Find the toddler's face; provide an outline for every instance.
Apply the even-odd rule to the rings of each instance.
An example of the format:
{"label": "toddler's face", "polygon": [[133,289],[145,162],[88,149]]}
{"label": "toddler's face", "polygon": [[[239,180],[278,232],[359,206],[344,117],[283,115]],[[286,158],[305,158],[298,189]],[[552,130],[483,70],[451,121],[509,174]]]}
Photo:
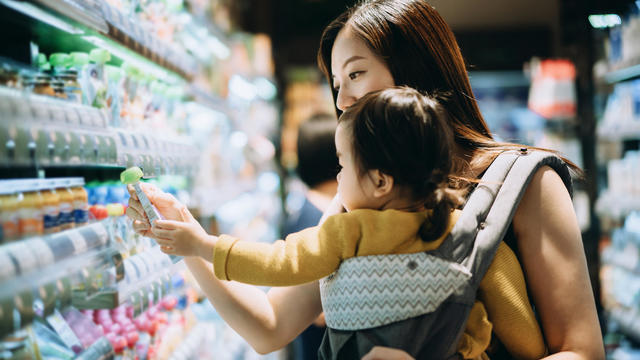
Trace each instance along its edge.
{"label": "toddler's face", "polygon": [[353,149],[351,135],[343,124],[339,124],[336,130],[335,139],[337,154],[341,169],[337,176],[338,186],[338,193],[346,210],[349,211],[357,209],[368,209],[377,208],[376,199],[372,196],[374,187],[373,182],[370,177],[365,174],[359,176],[358,171],[358,167],[353,156]]}

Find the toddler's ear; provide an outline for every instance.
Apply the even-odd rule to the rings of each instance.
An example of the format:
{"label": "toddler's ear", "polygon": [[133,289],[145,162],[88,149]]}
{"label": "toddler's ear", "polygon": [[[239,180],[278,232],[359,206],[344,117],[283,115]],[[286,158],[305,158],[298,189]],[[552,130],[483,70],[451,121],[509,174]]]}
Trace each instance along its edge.
{"label": "toddler's ear", "polygon": [[370,176],[373,181],[374,189],[373,196],[379,198],[384,197],[388,195],[392,192],[394,185],[394,180],[392,176],[386,174],[381,171],[376,169],[370,171]]}

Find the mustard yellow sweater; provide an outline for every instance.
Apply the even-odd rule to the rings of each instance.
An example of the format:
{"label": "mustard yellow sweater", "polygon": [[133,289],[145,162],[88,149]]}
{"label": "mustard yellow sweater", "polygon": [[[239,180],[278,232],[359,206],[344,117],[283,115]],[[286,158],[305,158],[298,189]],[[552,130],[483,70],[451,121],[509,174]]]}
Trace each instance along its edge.
{"label": "mustard yellow sweater", "polygon": [[[435,241],[425,242],[419,236],[419,228],[427,220],[428,212],[406,212],[395,210],[380,211],[367,209],[361,209],[329,217],[323,225],[304,229],[272,244],[238,241],[239,239],[226,235],[219,236],[214,249],[213,264],[215,275],[220,279],[237,281],[250,284],[268,286],[292,286],[320,279],[334,272],[343,260],[356,256],[423,252],[436,249],[448,235],[460,215],[460,211],[453,211],[445,234]],[[521,359],[541,358],[546,352],[544,341],[527,296],[524,278],[515,254],[502,242],[493,261],[479,288],[479,300],[474,305],[458,348],[461,355],[466,359],[483,358],[490,341],[492,328],[496,335],[514,357]]]}

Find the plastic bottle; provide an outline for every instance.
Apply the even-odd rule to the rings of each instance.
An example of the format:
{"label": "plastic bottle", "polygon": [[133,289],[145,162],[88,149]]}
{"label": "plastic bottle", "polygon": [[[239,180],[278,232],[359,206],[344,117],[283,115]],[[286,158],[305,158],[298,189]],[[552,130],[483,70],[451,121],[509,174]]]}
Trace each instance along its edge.
{"label": "plastic bottle", "polygon": [[73,195],[73,215],[76,228],[77,227],[85,225],[88,223],[89,213],[88,194],[85,188],[83,187],[84,183],[84,178],[70,178],[69,183],[70,188]]}
{"label": "plastic bottle", "polygon": [[67,68],[70,58],[68,54],[62,53],[55,53],[51,55],[49,61],[52,68],[52,72],[51,85],[53,89],[55,97],[66,99],[68,98],[65,89],[65,79]]}
{"label": "plastic bottle", "polygon": [[39,190],[40,184],[40,180],[23,180],[18,183],[20,193],[18,206],[19,222],[19,232],[21,238],[42,235],[44,226],[43,211],[44,200]]}
{"label": "plastic bottle", "polygon": [[17,239],[19,235],[19,216],[17,210],[18,201],[13,182],[9,181],[3,181],[0,185],[0,244],[3,243],[12,241]]}
{"label": "plastic bottle", "polygon": [[74,208],[73,204],[74,200],[74,196],[72,192],[69,188],[69,178],[64,178],[60,179],[53,180],[53,184],[56,192],[60,198],[60,205],[59,222],[60,230],[65,230],[70,229],[75,227],[74,212]]}
{"label": "plastic bottle", "polygon": [[105,66],[107,82],[107,87],[106,102],[111,114],[111,125],[115,127],[120,127],[120,118],[122,103],[122,82],[123,70],[118,67],[110,65]]}
{"label": "plastic bottle", "polygon": [[63,79],[65,86],[65,92],[69,100],[78,103],[84,103],[83,92],[82,86],[79,80],[81,76],[82,69],[88,64],[89,60],[88,54],[81,52],[74,52],[69,55],[68,68],[65,70]]}
{"label": "plastic bottle", "polygon": [[98,108],[106,108],[106,99],[107,83],[105,73],[105,64],[110,60],[111,56],[107,50],[101,49],[94,49],[89,53],[89,58],[92,64],[91,69],[91,81],[95,96],[92,101],[91,105]]}
{"label": "plastic bottle", "polygon": [[45,181],[47,182],[43,183],[42,194],[44,198],[44,234],[51,234],[60,231],[59,219],[60,211],[60,196],[55,190],[53,184],[49,181]]}

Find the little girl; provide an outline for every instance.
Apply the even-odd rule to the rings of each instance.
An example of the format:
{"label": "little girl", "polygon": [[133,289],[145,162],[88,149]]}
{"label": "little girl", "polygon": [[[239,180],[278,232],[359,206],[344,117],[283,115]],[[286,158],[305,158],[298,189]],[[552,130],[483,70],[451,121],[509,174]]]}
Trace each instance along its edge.
{"label": "little girl", "polygon": [[[447,115],[437,99],[406,87],[398,87],[370,93],[346,110],[339,119],[335,140],[341,170],[338,176],[338,196],[347,212],[331,216],[321,225],[302,230],[272,244],[245,242],[229,235],[209,236],[188,213],[189,222],[157,220],[151,231],[165,253],[185,256],[199,256],[213,263],[215,274],[218,278],[265,286],[288,286],[306,283],[326,277],[333,273],[349,258],[372,255],[418,253],[437,249],[446,238],[458,219],[464,195],[449,186],[449,178],[455,146]],[[502,243],[480,287],[486,294],[487,303],[492,302],[513,323],[521,324],[514,328],[529,334],[530,344],[540,356],[544,355],[544,341],[528,300],[523,276],[514,254]],[[492,328],[483,303],[476,301],[469,317],[467,329],[458,346],[462,358],[478,358],[489,345]],[[421,338],[405,339],[391,339],[371,340],[373,345],[400,347],[407,341],[419,343]],[[325,336],[322,346],[339,346]],[[338,354],[341,349],[332,349],[332,354]],[[509,294],[502,293],[503,289],[509,289]]]}

